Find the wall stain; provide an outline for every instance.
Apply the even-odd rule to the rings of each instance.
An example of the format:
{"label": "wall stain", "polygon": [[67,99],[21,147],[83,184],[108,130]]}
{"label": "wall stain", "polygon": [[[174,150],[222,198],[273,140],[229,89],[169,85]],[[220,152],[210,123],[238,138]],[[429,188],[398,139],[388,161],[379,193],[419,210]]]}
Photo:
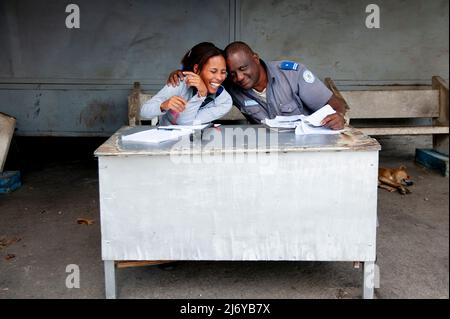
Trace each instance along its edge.
{"label": "wall stain", "polygon": [[117,117],[115,104],[113,101],[109,101],[93,100],[81,111],[79,118],[79,123],[87,128],[99,127],[101,131],[105,130],[105,127],[110,127],[112,123],[113,125],[116,124],[118,118]]}
{"label": "wall stain", "polygon": [[36,95],[36,100],[34,104],[34,109],[35,107],[33,114],[33,119],[37,119],[35,118],[39,117],[40,111],[41,110],[40,107],[40,98],[42,95],[42,93]]}

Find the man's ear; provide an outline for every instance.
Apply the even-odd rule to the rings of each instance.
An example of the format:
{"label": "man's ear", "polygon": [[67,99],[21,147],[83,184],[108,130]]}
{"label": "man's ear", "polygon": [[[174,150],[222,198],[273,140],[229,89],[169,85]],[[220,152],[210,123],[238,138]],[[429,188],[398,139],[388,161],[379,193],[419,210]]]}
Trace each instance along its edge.
{"label": "man's ear", "polygon": [[198,72],[198,64],[195,64],[193,67],[193,72],[197,74]]}
{"label": "man's ear", "polygon": [[252,57],[254,59],[255,63],[260,64],[260,59],[258,54],[256,53],[254,53]]}

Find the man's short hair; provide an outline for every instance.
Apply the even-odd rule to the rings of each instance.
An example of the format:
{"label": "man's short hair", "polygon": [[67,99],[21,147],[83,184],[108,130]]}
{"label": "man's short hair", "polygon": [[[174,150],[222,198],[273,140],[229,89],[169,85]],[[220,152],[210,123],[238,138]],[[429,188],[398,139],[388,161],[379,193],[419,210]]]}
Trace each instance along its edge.
{"label": "man's short hair", "polygon": [[224,48],[225,56],[226,58],[230,55],[237,52],[242,51],[250,55],[254,55],[255,54],[253,50],[251,49],[249,45],[244,42],[240,41],[235,41],[226,46],[225,50]]}

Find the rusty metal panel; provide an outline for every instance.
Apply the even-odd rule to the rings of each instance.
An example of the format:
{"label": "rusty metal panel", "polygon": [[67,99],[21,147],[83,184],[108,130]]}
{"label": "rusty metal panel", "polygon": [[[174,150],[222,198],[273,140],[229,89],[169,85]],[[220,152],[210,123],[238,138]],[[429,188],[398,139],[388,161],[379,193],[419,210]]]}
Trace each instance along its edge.
{"label": "rusty metal panel", "polygon": [[49,136],[107,136],[127,123],[127,97],[130,90],[123,88],[115,89],[95,86],[78,88],[73,86],[62,88],[54,85],[46,88],[39,88],[39,86],[23,85],[17,86],[13,89],[0,89],[1,110],[17,118],[17,135]]}

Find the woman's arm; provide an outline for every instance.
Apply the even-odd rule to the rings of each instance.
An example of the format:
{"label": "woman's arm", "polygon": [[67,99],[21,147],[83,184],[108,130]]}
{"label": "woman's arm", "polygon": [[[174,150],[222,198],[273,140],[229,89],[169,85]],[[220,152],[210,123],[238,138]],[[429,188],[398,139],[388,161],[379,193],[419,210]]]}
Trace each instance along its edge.
{"label": "woman's arm", "polygon": [[198,96],[194,96],[189,102],[185,111],[181,113],[177,120],[177,124],[182,125],[187,125],[208,123],[212,121],[220,118],[226,114],[231,110],[232,106],[232,99],[230,95],[224,89],[221,94],[212,101],[206,105],[201,108],[200,107],[203,102],[205,98],[199,98]]}
{"label": "woman's arm", "polygon": [[182,86],[173,87],[166,85],[155,95],[149,100],[144,103],[140,111],[141,117],[146,118],[151,118],[162,115],[166,113],[167,109],[174,109],[178,111],[184,110],[185,102],[186,102],[181,96],[182,92]]}

